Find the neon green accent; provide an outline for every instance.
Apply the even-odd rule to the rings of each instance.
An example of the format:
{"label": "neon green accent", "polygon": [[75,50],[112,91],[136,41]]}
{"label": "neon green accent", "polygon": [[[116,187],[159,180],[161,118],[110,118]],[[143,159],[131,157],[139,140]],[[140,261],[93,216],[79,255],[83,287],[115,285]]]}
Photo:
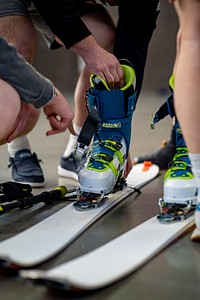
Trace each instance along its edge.
{"label": "neon green accent", "polygon": [[173,73],[170,78],[169,80],[169,84],[172,89],[173,90],[174,90],[175,82],[175,74]]}
{"label": "neon green accent", "polygon": [[[176,153],[174,156],[172,163],[173,165],[167,171],[164,177],[164,181],[166,181],[167,178],[174,179],[184,179],[189,180],[195,177],[194,176],[188,169],[188,167],[185,161],[181,160],[181,158],[188,155],[188,151],[187,147],[179,147],[177,148],[176,149]],[[179,176],[177,175],[176,171],[183,171],[183,173]]]}
{"label": "neon green accent", "polygon": [[[123,91],[127,89],[132,85],[134,80],[136,76],[135,75],[135,71],[129,66],[125,65],[121,65],[124,74],[125,80],[126,85],[120,89]],[[108,86],[106,81],[99,76],[95,76],[98,78],[99,78],[107,90],[111,90],[110,89]],[[94,83],[93,85],[92,77],[95,75],[93,73],[90,77],[90,83],[91,87],[95,88],[94,87]]]}
{"label": "neon green accent", "polygon": [[180,147],[176,148],[176,154],[174,156],[173,161],[177,160],[182,157],[185,156],[189,155],[188,154],[188,149],[185,147]]}
{"label": "neon green accent", "polygon": [[115,156],[117,155],[118,159],[121,165],[123,162],[123,158],[121,152],[109,146],[105,146],[107,145],[104,146],[112,150],[113,151],[115,151],[114,157]]}
{"label": "neon green accent", "polygon": [[68,190],[65,186],[59,186],[55,189],[58,190],[62,191],[61,192],[61,198],[62,198],[67,194]]}
{"label": "neon green accent", "polygon": [[[124,160],[122,155],[120,151],[121,150],[115,150],[117,149],[113,147],[109,145],[108,145],[105,143],[104,147],[111,149],[115,154],[114,153],[114,157],[116,154],[120,163],[121,164],[122,164]],[[112,144],[116,144],[117,143],[111,140],[107,140],[105,141]]]}
{"label": "neon green accent", "polygon": [[[111,169],[115,177],[115,179],[118,175],[117,169],[116,168],[113,164],[112,162],[109,162],[105,160],[102,158],[103,159],[97,158],[96,159],[94,155],[94,159],[96,162],[100,162],[104,165],[104,169],[100,169],[94,168],[90,165],[92,165],[92,162],[88,164],[87,168],[90,170],[93,170],[97,172],[104,172],[108,170],[109,169]],[[100,156],[104,157],[107,155],[103,154],[97,154],[98,158]]]}
{"label": "neon green accent", "polygon": [[[99,76],[97,75],[96,77],[100,79],[100,80],[103,84],[107,90],[111,90],[110,89],[107,84],[106,81]],[[94,85],[92,81],[92,77],[95,75],[93,73],[90,77],[90,83],[91,87],[95,88],[94,87]]]}
{"label": "neon green accent", "polygon": [[132,85],[135,78],[135,71],[130,66],[122,65],[121,66],[122,68],[124,73],[125,81],[126,85],[120,89],[123,91],[127,89]]}
{"label": "neon green accent", "polygon": [[[117,156],[120,163],[122,165],[124,161],[124,159],[121,152],[119,151],[121,150],[117,150],[113,145],[113,147],[109,144],[118,144],[115,141],[111,140],[106,140],[104,144],[104,147],[109,149],[114,152],[113,158],[113,160],[115,156]],[[97,147],[99,147],[95,145],[94,148]],[[100,154],[102,153],[98,154],[98,155],[102,155]]]}
{"label": "neon green accent", "polygon": [[3,211],[3,209],[1,205],[0,207],[0,211]]}
{"label": "neon green accent", "polygon": [[[167,171],[164,177],[164,181],[168,180],[166,179],[168,178],[176,180],[177,179],[182,179],[189,180],[193,178],[194,178],[194,176],[191,172],[187,171],[187,166],[185,162],[183,161],[173,161],[174,165],[170,168]],[[177,176],[176,171],[181,171],[180,170],[186,171],[184,174],[183,172],[181,176]]]}
{"label": "neon green accent", "polygon": [[[110,168],[112,171],[115,177],[119,176],[118,175],[118,172],[116,168],[113,164],[112,162],[116,156],[119,161],[119,162],[121,166],[124,162],[124,157],[123,157],[121,152],[114,147],[114,146],[112,148],[112,144],[115,145],[118,144],[114,141],[110,140],[106,140],[104,147],[109,149],[114,152],[113,157],[111,162],[110,162],[102,158],[107,156],[103,153],[94,154],[93,159],[94,161],[102,163],[104,165],[104,169],[102,168],[97,169],[96,166],[94,169],[92,166],[92,162],[88,164],[87,168],[90,170],[93,170],[97,172],[104,172],[108,170]],[[98,157],[100,157],[101,155],[102,159]],[[111,143],[111,147],[110,145]]]}

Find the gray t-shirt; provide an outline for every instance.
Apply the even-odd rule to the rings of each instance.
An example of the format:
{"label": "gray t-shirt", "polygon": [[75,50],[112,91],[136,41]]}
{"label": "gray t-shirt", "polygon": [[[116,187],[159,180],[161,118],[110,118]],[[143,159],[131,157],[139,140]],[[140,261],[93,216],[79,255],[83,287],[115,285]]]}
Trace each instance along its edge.
{"label": "gray t-shirt", "polygon": [[35,68],[26,62],[22,56],[18,54],[15,47],[7,43],[4,39],[0,37],[0,78],[10,84],[18,93],[22,101],[32,104],[35,108],[40,108],[52,99],[54,92],[54,86],[51,81],[46,78],[41,74],[37,72]]}

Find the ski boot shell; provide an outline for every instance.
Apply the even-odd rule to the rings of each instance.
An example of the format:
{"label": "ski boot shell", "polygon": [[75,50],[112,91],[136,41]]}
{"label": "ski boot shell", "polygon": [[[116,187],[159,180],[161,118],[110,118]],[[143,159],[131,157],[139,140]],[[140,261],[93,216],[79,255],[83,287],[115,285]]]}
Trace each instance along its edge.
{"label": "ski boot shell", "polygon": [[188,150],[184,140],[180,126],[175,113],[174,106],[174,99],[173,94],[175,77],[173,73],[169,80],[169,87],[171,91],[171,95],[167,98],[165,103],[154,113],[152,115],[150,119],[150,127],[154,130],[154,125],[164,118],[168,115],[175,120],[174,129],[175,127],[175,154],[172,160],[169,164],[169,168],[166,173],[164,179],[163,194],[163,198],[159,199],[160,210],[161,212],[158,218],[160,222],[165,223],[173,222],[182,220],[188,217],[194,210],[197,201],[198,191],[195,178],[192,172],[191,167],[190,160],[188,154]]}
{"label": "ski boot shell", "polygon": [[177,203],[183,204],[189,202],[187,201],[192,201],[195,205],[197,198],[198,192],[195,179],[190,170],[183,161],[174,161],[173,163],[173,167],[170,168],[167,172],[165,176],[164,187],[164,197],[165,202],[170,203]]}
{"label": "ski boot shell", "polygon": [[132,116],[136,103],[136,94],[134,90],[133,83],[135,77],[135,73],[132,67],[125,65],[121,65],[124,73],[126,85],[123,88],[115,90],[110,90],[105,81],[98,76],[92,75],[90,79],[91,87],[88,91],[87,96],[88,107],[90,111],[94,108],[96,109],[100,118],[100,122],[93,139],[93,142],[88,152],[86,161],[83,167],[78,173],[79,190],[82,193],[100,195],[102,196],[107,195],[112,192],[123,176],[128,156],[131,133],[131,128]]}
{"label": "ski boot shell", "polygon": [[183,220],[187,218],[194,213],[195,206],[197,201],[198,191],[195,178],[192,172],[189,158],[188,154],[188,150],[185,144],[180,127],[177,120],[175,124],[176,136],[176,152],[172,161],[165,175],[164,180],[164,184],[163,191],[164,189],[163,199],[160,199],[160,207],[161,213],[159,217],[159,220],[164,223],[174,222]]}
{"label": "ski boot shell", "polygon": [[196,181],[192,172],[187,148],[178,122],[176,121],[175,125],[176,137],[176,152],[172,161],[170,164],[169,168],[166,173],[164,179],[164,195],[163,197],[165,202],[170,203],[174,203],[187,204],[189,200],[194,204],[196,204],[197,197],[198,193],[198,190],[196,185]]}

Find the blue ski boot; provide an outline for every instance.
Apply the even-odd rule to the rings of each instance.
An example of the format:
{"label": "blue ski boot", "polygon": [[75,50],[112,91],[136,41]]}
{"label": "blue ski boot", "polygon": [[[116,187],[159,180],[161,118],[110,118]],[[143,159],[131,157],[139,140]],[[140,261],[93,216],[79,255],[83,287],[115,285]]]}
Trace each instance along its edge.
{"label": "blue ski boot", "polygon": [[[161,215],[159,217],[160,221],[164,223],[179,221],[186,218],[191,212],[192,214],[195,207],[197,199],[198,191],[193,173],[192,172],[187,148],[183,137],[182,132],[175,114],[172,100],[171,103],[168,100],[168,107],[169,113],[171,117],[175,117],[175,125],[176,149],[175,154],[172,161],[169,165],[169,168],[166,173],[164,179],[164,186],[163,188],[164,192],[163,197],[159,201],[161,211]],[[174,74],[170,79],[170,86],[173,93],[174,81]]]}
{"label": "blue ski boot", "polygon": [[168,203],[186,204],[189,200],[196,204],[197,192],[196,182],[192,173],[191,168],[190,162],[188,154],[188,150],[185,144],[179,124],[176,121],[175,125],[176,135],[176,152],[172,161],[169,166],[169,168],[166,173],[164,179],[164,201]]}
{"label": "blue ski boot", "polygon": [[100,120],[99,124],[95,132],[92,143],[87,154],[87,158],[85,163],[78,173],[78,180],[79,186],[77,190],[78,200],[75,204],[76,209],[83,210],[98,207],[103,204],[105,200],[105,196],[118,189],[122,189],[125,184],[123,177],[129,151],[129,147],[131,134],[131,125],[133,112],[136,104],[136,93],[134,89],[133,83],[135,79],[135,73],[132,67],[121,63],[125,78],[125,85],[123,88],[115,90],[110,90],[105,81],[101,78],[93,74],[90,79],[91,88],[88,91],[86,95],[89,109],[90,112],[95,109],[99,116]]}

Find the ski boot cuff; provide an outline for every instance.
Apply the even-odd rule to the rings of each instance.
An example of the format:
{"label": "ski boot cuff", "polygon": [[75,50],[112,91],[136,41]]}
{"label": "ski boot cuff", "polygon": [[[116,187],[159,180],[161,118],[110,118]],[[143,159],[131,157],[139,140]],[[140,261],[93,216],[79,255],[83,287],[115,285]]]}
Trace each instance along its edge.
{"label": "ski boot cuff", "polygon": [[[125,82],[125,86],[120,89],[123,91],[125,91],[126,90],[133,85],[134,82],[136,77],[135,74],[135,72],[132,67],[125,65],[121,65],[124,74]],[[107,84],[105,80],[104,80],[100,77],[96,75],[92,74],[90,77],[90,84],[92,88],[103,90],[101,89],[109,90],[110,92],[110,89]],[[98,89],[98,85],[99,83],[99,87]]]}
{"label": "ski boot cuff", "polygon": [[175,79],[175,74],[173,73],[170,78],[169,81],[169,87],[172,92],[174,91]]}
{"label": "ski boot cuff", "polygon": [[124,73],[126,85],[122,89],[110,90],[108,87],[106,82],[99,77],[92,74],[90,80],[91,84],[91,88],[87,91],[87,103],[90,112],[94,108],[96,109],[100,118],[100,125],[97,134],[99,134],[101,139],[104,140],[109,139],[118,134],[125,139],[126,143],[127,151],[126,156],[128,156],[129,145],[130,143],[131,127],[132,115],[136,105],[136,92],[134,91],[133,82],[135,78],[135,73],[133,69],[129,66],[121,65]]}

